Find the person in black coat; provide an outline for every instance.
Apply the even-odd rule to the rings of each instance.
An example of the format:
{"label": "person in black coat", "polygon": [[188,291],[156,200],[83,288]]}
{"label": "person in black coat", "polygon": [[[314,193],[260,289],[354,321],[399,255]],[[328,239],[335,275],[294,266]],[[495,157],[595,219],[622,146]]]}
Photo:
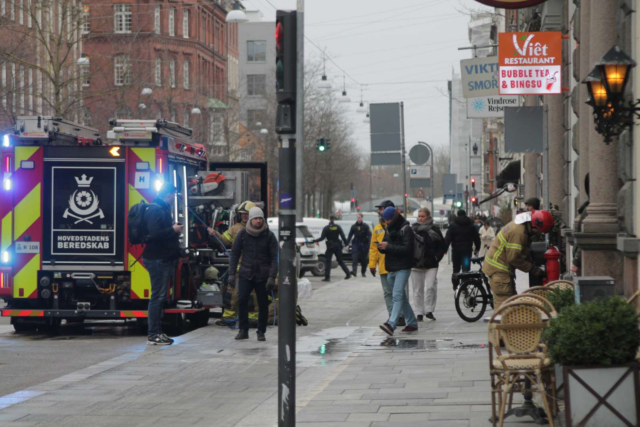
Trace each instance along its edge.
{"label": "person in black coat", "polygon": [[162,316],[169,283],[175,278],[175,270],[181,251],[179,240],[180,235],[183,231],[184,226],[173,221],[171,213],[171,206],[174,201],[176,188],[166,183],[154,201],[148,207],[144,215],[144,220],[146,224],[147,241],[142,256],[143,263],[149,274],[151,283],[151,293],[148,310],[148,345],[171,345],[174,341],[162,332]]}
{"label": "person in black coat", "polygon": [[472,220],[468,218],[465,210],[459,210],[456,217],[448,228],[445,239],[444,254],[448,249],[451,244],[452,250],[452,257],[453,267],[452,284],[455,291],[458,285],[457,274],[461,271],[470,271],[470,259],[475,245],[475,252],[479,251],[481,246],[480,237],[478,232]]}
{"label": "person in black coat", "polygon": [[385,267],[388,272],[387,281],[393,290],[393,308],[390,318],[380,328],[389,335],[393,335],[401,312],[404,316],[407,326],[402,332],[416,332],[418,328],[417,320],[407,298],[406,291],[407,283],[411,274],[411,269],[414,264],[414,234],[408,221],[393,207],[387,207],[383,213],[383,219],[387,225],[384,238],[377,246],[379,251],[385,254]]}
{"label": "person in black coat", "polygon": [[263,211],[257,207],[252,207],[249,212],[249,220],[245,228],[238,233],[234,241],[230,257],[228,284],[234,288],[236,281],[236,273],[239,277],[238,286],[238,305],[239,331],[235,339],[239,340],[248,339],[249,322],[248,317],[248,305],[251,292],[255,290],[259,308],[257,337],[258,341],[266,341],[265,335],[267,325],[269,301],[268,296],[275,288],[275,281],[278,271],[278,243],[276,237],[269,229],[264,219]]}
{"label": "person in black coat", "polygon": [[357,274],[357,266],[359,261],[361,265],[361,271],[362,277],[365,277],[368,260],[369,245],[371,238],[371,230],[368,224],[364,223],[362,213],[357,213],[357,222],[351,227],[349,235],[347,239],[347,246],[350,242],[352,245],[352,254],[353,262],[351,274],[355,277]]}
{"label": "person in black coat", "polygon": [[333,255],[335,255],[338,263],[345,273],[346,275],[345,280],[351,279],[351,275],[343,259],[342,248],[343,250],[342,242],[347,246],[347,240],[341,227],[334,223],[336,217],[332,214],[329,219],[329,224],[323,228],[320,238],[313,241],[315,243],[327,239],[325,257],[325,277],[323,281],[330,282],[331,266]]}

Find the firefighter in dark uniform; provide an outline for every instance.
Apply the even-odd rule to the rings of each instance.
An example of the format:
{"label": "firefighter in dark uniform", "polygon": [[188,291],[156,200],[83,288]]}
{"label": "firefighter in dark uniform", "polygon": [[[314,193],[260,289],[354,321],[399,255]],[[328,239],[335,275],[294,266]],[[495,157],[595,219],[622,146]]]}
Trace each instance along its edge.
{"label": "firefighter in dark uniform", "polygon": [[368,262],[367,257],[369,250],[369,246],[371,238],[371,229],[363,220],[363,213],[357,213],[357,222],[352,226],[347,241],[347,245],[352,242],[352,258],[353,262],[351,275],[356,276],[357,274],[358,261],[361,265],[361,271],[362,277],[365,277]]}
{"label": "firefighter in dark uniform", "polygon": [[325,253],[325,279],[322,281],[330,282],[331,265],[334,253],[340,266],[346,274],[345,280],[351,279],[351,275],[343,260],[342,251],[343,247],[341,241],[346,245],[347,243],[344,233],[341,227],[334,223],[336,217],[332,214],[329,219],[330,223],[324,227],[321,235],[319,239],[314,240],[314,243],[327,239],[327,249]]}

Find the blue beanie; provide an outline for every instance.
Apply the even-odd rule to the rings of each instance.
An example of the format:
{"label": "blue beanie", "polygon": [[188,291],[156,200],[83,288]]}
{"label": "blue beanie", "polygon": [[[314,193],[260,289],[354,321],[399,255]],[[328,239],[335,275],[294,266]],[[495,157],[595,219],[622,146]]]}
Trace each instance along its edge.
{"label": "blue beanie", "polygon": [[392,220],[395,218],[396,212],[396,208],[394,207],[387,207],[383,212],[382,216],[383,220]]}

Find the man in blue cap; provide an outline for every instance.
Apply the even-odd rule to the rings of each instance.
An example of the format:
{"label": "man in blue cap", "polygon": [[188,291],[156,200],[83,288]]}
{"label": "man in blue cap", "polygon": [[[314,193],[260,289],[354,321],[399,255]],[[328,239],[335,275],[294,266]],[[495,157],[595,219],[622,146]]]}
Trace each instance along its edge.
{"label": "man in blue cap", "polygon": [[395,330],[400,312],[404,315],[407,325],[401,332],[416,332],[418,328],[417,320],[407,298],[406,291],[406,286],[409,279],[414,262],[414,235],[410,223],[393,207],[387,207],[384,211],[382,217],[387,226],[383,241],[377,245],[380,252],[385,254],[385,267],[388,272],[387,281],[393,290],[393,308],[389,320],[379,327],[389,335],[393,335]]}

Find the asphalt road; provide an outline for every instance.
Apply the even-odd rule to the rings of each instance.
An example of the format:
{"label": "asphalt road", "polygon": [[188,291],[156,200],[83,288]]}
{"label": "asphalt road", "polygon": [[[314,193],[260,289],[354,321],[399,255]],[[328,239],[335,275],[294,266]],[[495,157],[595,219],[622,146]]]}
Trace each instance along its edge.
{"label": "asphalt road", "polygon": [[[53,336],[35,332],[23,333],[19,334],[14,332],[9,319],[0,317],[0,397],[62,376],[130,352],[143,352],[146,347],[146,336],[138,334],[135,324],[131,321],[127,327],[122,322],[108,321],[92,322],[85,325],[63,324],[59,333]],[[320,282],[322,278],[309,275],[304,276],[312,282],[314,290],[325,286],[329,283]],[[343,271],[333,271],[334,280],[343,279]],[[0,308],[5,304],[0,301]]]}

